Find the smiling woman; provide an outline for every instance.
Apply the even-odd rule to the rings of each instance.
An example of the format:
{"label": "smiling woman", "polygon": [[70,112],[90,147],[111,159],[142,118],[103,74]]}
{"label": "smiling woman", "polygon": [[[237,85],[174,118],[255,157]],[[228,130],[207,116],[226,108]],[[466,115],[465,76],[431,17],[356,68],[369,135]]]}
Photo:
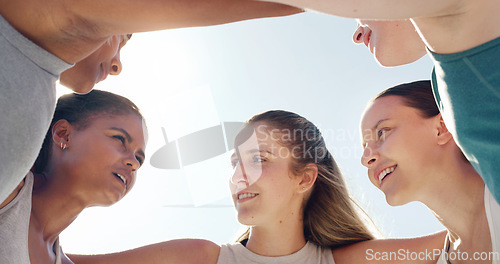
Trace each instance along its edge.
{"label": "smiling woman", "polygon": [[[495,200],[480,176],[465,157],[445,125],[434,99],[430,81],[420,81],[398,85],[388,89],[379,94],[368,106],[361,123],[365,152],[362,158],[363,165],[367,167],[369,180],[385,194],[387,202],[394,206],[402,205],[414,201],[419,201],[425,204],[445,226],[448,232],[445,246],[437,263],[447,263],[458,260],[454,256],[460,254],[465,263],[498,263],[499,245],[494,241],[500,241],[499,226],[500,206]],[[480,254],[490,256],[482,259],[477,258]]]}
{"label": "smiling woman", "polygon": [[[41,151],[33,169],[6,202],[0,206],[0,223],[1,237],[6,237],[6,232],[13,232],[11,237],[18,238],[11,244],[23,250],[10,250],[2,246],[0,257],[0,263],[72,263],[61,251],[58,241],[59,234],[75,219],[82,210],[88,207],[98,205],[108,206],[118,201],[131,190],[134,184],[137,171],[141,166],[145,158],[146,132],[142,116],[135,104],[123,97],[107,92],[96,90],[84,95],[70,94],[61,97],[58,101],[52,122]],[[29,218],[29,232],[26,228]]]}
{"label": "smiling woman", "polygon": [[[173,263],[278,263],[365,263],[367,250],[377,256],[381,252],[396,252],[400,249],[411,248],[412,252],[423,252],[441,246],[442,234],[419,239],[375,240],[359,214],[356,206],[349,196],[343,177],[318,128],[308,120],[292,112],[276,110],[263,113],[255,116],[248,121],[235,139],[235,153],[232,157],[232,162],[235,169],[230,182],[230,187],[238,218],[241,223],[250,227],[237,243],[218,246],[210,241],[183,239],[162,242],[122,252],[100,255],[71,255],[70,257],[76,264]],[[432,263],[436,260],[428,259],[410,260],[406,259],[393,259],[384,263]],[[284,133],[297,131],[305,132],[285,136]]]}

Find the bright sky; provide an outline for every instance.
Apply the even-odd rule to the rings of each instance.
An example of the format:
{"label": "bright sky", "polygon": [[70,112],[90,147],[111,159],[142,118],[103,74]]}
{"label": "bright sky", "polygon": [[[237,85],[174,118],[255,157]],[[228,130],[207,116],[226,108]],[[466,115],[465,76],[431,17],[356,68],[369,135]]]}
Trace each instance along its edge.
{"label": "bright sky", "polygon": [[[340,167],[355,198],[374,220],[385,237],[409,237],[423,235],[444,229],[424,205],[413,203],[399,207],[391,207],[386,204],[384,195],[369,182],[365,168],[359,163],[362,152],[358,127],[360,117],[368,100],[384,89],[400,83],[429,78],[432,65],[428,57],[410,65],[396,68],[383,68],[376,63],[366,47],[354,45],[350,39],[357,23],[353,20],[338,18],[316,13],[308,13],[282,18],[262,19],[206,28],[181,29],[134,35],[122,51],[123,72],[117,77],[112,76],[95,87],[126,96],[140,107],[147,120],[149,131],[149,141],[146,151],[147,161],[140,171],[134,189],[121,201],[112,207],[87,209],[61,236],[61,244],[67,253],[95,253],[112,252],[177,238],[205,238],[220,244],[232,242],[242,229],[235,216],[235,211],[229,198],[228,181],[231,173],[229,153],[176,170],[159,169],[152,166],[148,159],[165,144],[188,134],[226,122],[235,121],[243,122],[255,114],[272,109],[281,109],[295,112],[314,122],[322,131],[329,147]],[[69,92],[66,88],[58,87],[59,94]]]}

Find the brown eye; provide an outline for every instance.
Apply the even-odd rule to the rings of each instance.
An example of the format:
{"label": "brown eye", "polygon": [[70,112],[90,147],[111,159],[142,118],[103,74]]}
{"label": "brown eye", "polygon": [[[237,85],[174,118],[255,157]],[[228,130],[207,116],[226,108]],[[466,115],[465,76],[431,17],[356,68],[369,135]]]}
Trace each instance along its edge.
{"label": "brown eye", "polygon": [[125,144],[125,137],[124,137],[120,135],[116,135],[112,137],[118,140],[123,144]]}
{"label": "brown eye", "polygon": [[380,140],[381,139],[385,138],[386,132],[390,130],[386,128],[383,128],[377,131],[377,136]]}
{"label": "brown eye", "polygon": [[259,155],[255,155],[257,156],[253,156],[252,161],[256,163],[260,163],[265,161],[265,158]]}

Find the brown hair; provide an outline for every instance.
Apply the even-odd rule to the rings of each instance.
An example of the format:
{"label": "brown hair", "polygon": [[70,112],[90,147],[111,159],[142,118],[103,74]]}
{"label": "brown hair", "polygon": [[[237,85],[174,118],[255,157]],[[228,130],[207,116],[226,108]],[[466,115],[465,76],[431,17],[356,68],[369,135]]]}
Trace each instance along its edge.
{"label": "brown hair", "polygon": [[434,117],[440,113],[432,91],[431,81],[427,80],[417,81],[408,83],[404,83],[387,89],[378,94],[372,101],[374,101],[380,98],[393,95],[402,97],[404,102],[406,106],[418,109],[423,117],[426,118]]}
{"label": "brown hair", "polygon": [[[275,129],[293,131],[295,136],[279,143],[293,150],[294,161],[291,170],[297,173],[301,172],[307,164],[314,163],[318,169],[318,176],[309,196],[305,202],[303,215],[304,223],[304,234],[306,239],[321,246],[333,248],[375,238],[374,237],[359,215],[359,208],[350,196],[343,177],[331,154],[326,147],[325,142],[319,130],[314,124],[303,117],[291,112],[277,110],[266,112],[256,115],[246,122],[250,125],[256,122],[263,122]],[[236,240],[240,242],[249,237],[249,229]]]}

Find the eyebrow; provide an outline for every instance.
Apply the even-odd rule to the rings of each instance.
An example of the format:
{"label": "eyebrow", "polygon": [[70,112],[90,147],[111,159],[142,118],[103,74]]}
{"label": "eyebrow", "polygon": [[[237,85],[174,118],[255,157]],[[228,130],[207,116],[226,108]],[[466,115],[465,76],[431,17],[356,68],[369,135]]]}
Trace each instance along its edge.
{"label": "eyebrow", "polygon": [[[377,122],[370,130],[372,131],[376,130],[376,129],[380,124],[381,123],[385,121],[389,120],[389,118],[384,118],[386,119],[382,119]],[[365,147],[366,146],[366,142],[364,139],[362,142],[362,147]],[[365,137],[363,136],[362,136],[363,138]]]}
{"label": "eyebrow", "polygon": [[384,119],[382,119],[377,122],[372,128],[372,130],[375,130],[380,124],[381,123],[390,119],[388,118]]}
{"label": "eyebrow", "polygon": [[[118,131],[124,134],[126,138],[129,143],[132,143],[133,141],[132,137],[130,135],[125,129],[116,127],[109,128],[112,130]],[[145,159],[145,155],[144,151],[140,150],[139,150],[137,154],[141,156],[143,159],[143,160]]]}
{"label": "eyebrow", "polygon": [[263,153],[268,153],[272,155],[276,155],[275,154],[268,150],[260,149],[250,149],[252,150],[248,150],[247,153],[249,154],[260,153],[265,152]]}
{"label": "eyebrow", "polygon": [[[257,149],[253,149],[246,151],[247,154],[262,153],[260,152],[268,153],[274,156],[275,156],[275,154],[267,150]],[[235,150],[235,152],[231,155],[231,159],[232,159],[238,156],[237,150]]]}

